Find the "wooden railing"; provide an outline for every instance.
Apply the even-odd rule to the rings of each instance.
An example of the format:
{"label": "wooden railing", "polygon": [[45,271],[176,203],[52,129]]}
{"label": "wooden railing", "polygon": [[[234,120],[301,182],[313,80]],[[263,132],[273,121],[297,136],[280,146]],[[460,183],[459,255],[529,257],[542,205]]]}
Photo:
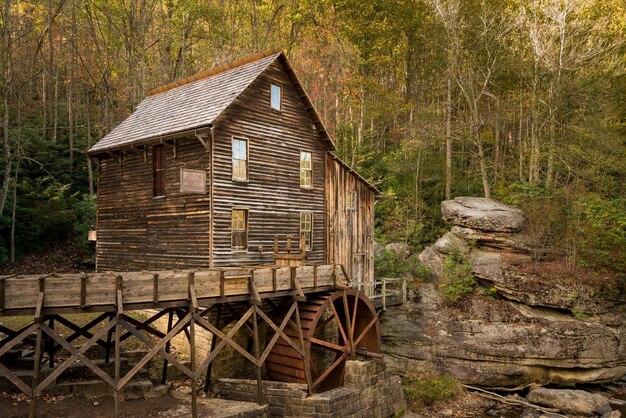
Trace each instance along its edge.
{"label": "wooden railing", "polygon": [[407,278],[381,278],[372,282],[356,281],[351,281],[351,286],[359,290],[363,290],[376,307],[385,310],[390,306],[405,304],[407,301]]}

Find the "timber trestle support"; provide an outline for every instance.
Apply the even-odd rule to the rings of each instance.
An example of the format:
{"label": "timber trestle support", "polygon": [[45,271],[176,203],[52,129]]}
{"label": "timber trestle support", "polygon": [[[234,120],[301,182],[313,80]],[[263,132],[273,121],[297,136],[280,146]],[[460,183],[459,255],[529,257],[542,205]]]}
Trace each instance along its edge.
{"label": "timber trestle support", "polygon": [[[261,405],[264,401],[261,370],[270,352],[280,338],[300,355],[304,364],[309,364],[301,331],[296,338],[285,334],[285,328],[289,325],[298,330],[299,315],[297,297],[289,297],[263,305],[253,301],[233,304],[226,302],[201,307],[195,298],[193,284],[191,282],[189,306],[185,307],[172,307],[158,310],[148,318],[140,320],[124,310],[123,301],[119,299],[115,312],[105,312],[81,327],[69,318],[58,313],[35,316],[32,323],[17,331],[3,327],[1,331],[9,335],[0,341],[0,357],[18,345],[32,346],[35,350],[31,386],[0,362],[0,375],[8,380],[31,399],[29,416],[34,417],[36,413],[37,398],[65,371],[76,362],[80,362],[114,391],[115,417],[120,416],[123,407],[120,401],[120,393],[133,378],[152,360],[158,356],[163,359],[162,381],[167,382],[168,365],[172,365],[191,380],[192,417],[198,417],[197,397],[198,393],[197,382],[204,377],[206,390],[211,385],[211,366],[219,354],[226,346],[230,346],[255,367],[258,386],[258,401]],[[132,336],[148,348],[148,352],[123,375],[121,368],[121,345]],[[208,355],[200,364],[196,363],[195,335],[199,327],[211,333],[214,342]],[[191,349],[191,362],[189,366],[172,354],[170,349],[172,339],[181,333],[185,334]],[[88,351],[96,346],[102,347],[105,352],[105,363],[114,362],[113,375],[109,374],[88,355]],[[245,330],[253,339],[253,353],[249,352],[235,341],[234,336],[241,330]],[[274,334],[262,348],[259,328],[264,323]],[[287,300],[289,308],[278,323],[271,318],[279,305],[284,306]],[[166,317],[168,321],[167,333],[162,332],[152,326],[160,317]],[[38,380],[42,363],[50,364],[50,372],[42,380]],[[59,325],[68,329],[70,333],[62,336]],[[227,332],[223,330],[235,322]],[[46,296],[43,291],[41,301]]]}
{"label": "timber trestle support", "polygon": [[[51,274],[43,276],[0,276],[0,316],[32,316],[32,322],[15,331],[1,324],[0,356],[25,348],[34,350],[32,372],[27,372],[30,382],[8,367],[9,361],[0,361],[0,374],[31,399],[30,416],[35,417],[38,397],[77,361],[110,387],[114,395],[116,418],[122,413],[121,393],[136,376],[158,357],[162,360],[161,383],[167,383],[169,365],[191,380],[191,408],[193,418],[198,416],[198,383],[204,378],[205,393],[211,386],[212,365],[221,352],[228,346],[254,367],[257,384],[257,400],[262,405],[266,400],[263,391],[263,372],[272,380],[307,384],[308,393],[342,385],[344,360],[360,355],[375,355],[380,352],[378,319],[373,307],[363,293],[349,287],[350,281],[341,266],[332,264],[312,266],[265,266],[186,271],[73,274]],[[135,363],[122,365],[122,347],[130,338],[148,350]],[[172,351],[172,339],[183,334],[189,344],[191,361],[186,363]],[[196,335],[201,329],[211,333],[210,350],[203,359],[197,356]],[[92,358],[93,348],[104,352],[104,364]],[[236,337],[241,332],[248,336],[248,347],[242,347]],[[160,319],[167,322],[166,330],[155,327]],[[74,318],[72,314],[91,314],[86,323],[85,317]],[[325,333],[326,326],[335,327],[335,332]],[[326,351],[318,359],[320,348]]]}

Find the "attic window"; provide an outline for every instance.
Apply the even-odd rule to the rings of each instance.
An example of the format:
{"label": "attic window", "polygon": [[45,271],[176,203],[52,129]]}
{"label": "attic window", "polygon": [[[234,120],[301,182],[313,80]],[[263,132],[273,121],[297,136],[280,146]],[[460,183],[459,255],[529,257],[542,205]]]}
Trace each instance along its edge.
{"label": "attic window", "polygon": [[153,197],[160,197],[165,196],[165,172],[166,158],[163,145],[154,145],[152,152],[153,190]]}
{"label": "attic window", "polygon": [[272,84],[271,87],[271,107],[276,110],[281,110],[281,104],[282,96],[281,87],[277,85]]}
{"label": "attic window", "polygon": [[232,138],[232,179],[235,180],[244,181],[248,180],[248,160],[247,156],[248,152],[248,141],[243,138]]}
{"label": "attic window", "polygon": [[303,151],[300,154],[300,186],[303,187],[308,188],[312,187],[312,153]]}

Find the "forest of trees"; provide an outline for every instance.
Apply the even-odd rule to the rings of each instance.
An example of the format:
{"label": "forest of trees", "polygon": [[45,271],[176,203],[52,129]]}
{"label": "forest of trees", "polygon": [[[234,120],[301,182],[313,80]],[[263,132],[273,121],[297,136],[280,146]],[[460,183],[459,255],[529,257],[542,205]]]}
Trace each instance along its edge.
{"label": "forest of trees", "polygon": [[486,196],[522,206],[527,211],[529,230],[538,247],[556,249],[573,269],[580,265],[626,271],[626,2],[609,0],[30,0],[4,0],[1,11],[0,84],[2,119],[0,130],[0,265],[59,244],[88,249],[85,232],[94,226],[96,171],[84,152],[132,111],[150,88],[261,50],[280,46],[290,58],[326,125],[336,140],[339,155],[384,191],[377,205],[377,240],[406,242],[417,250],[437,238],[442,230],[439,208],[440,201],[462,195]]}

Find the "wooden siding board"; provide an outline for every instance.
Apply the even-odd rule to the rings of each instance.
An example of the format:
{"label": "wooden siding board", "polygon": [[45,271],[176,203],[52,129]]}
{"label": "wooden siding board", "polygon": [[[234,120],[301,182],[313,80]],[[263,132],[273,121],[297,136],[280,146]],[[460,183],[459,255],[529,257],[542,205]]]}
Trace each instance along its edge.
{"label": "wooden siding board", "polygon": [[[327,249],[329,257],[328,262],[342,264],[351,278],[366,281],[374,281],[374,258],[373,243],[374,205],[375,193],[366,183],[358,178],[345,167],[328,155],[326,159],[326,170],[327,174],[326,183],[329,190],[327,202],[327,209],[329,220],[327,228],[328,234],[328,244]],[[355,210],[347,210],[347,196],[352,191],[357,191],[357,204]],[[361,272],[359,275],[356,270],[361,265]]]}
{"label": "wooden siding board", "polygon": [[177,155],[174,159],[172,143],[165,143],[164,148],[166,156],[166,197],[155,199],[152,195],[152,150],[149,146],[147,162],[143,160],[143,152],[125,151],[119,167],[117,156],[99,158],[98,203],[98,240],[96,256],[98,271],[125,271],[141,269],[209,267],[208,247],[209,243],[210,198],[205,194],[180,193],[180,167],[208,170],[208,160],[204,147],[194,138],[176,140]]}
{"label": "wooden siding board", "polygon": [[[214,126],[215,138],[215,218],[214,261],[216,266],[243,264],[273,263],[272,254],[273,237],[278,234],[282,241],[290,234],[296,240],[299,234],[300,212],[306,211],[314,213],[313,238],[313,248],[308,254],[308,261],[312,263],[322,263],[326,260],[325,223],[325,169],[324,160],[326,146],[313,124],[296,91],[280,63],[276,61],[242,93],[216,121]],[[248,252],[231,252],[230,219],[232,207],[248,208],[249,212]],[[231,140],[233,136],[242,136],[248,139],[249,153],[248,157],[249,177],[247,182],[232,181],[231,171]],[[314,160],[313,188],[309,189],[300,188],[300,150],[312,151]],[[273,82],[283,88],[283,106],[281,112],[270,109],[270,86]]]}

